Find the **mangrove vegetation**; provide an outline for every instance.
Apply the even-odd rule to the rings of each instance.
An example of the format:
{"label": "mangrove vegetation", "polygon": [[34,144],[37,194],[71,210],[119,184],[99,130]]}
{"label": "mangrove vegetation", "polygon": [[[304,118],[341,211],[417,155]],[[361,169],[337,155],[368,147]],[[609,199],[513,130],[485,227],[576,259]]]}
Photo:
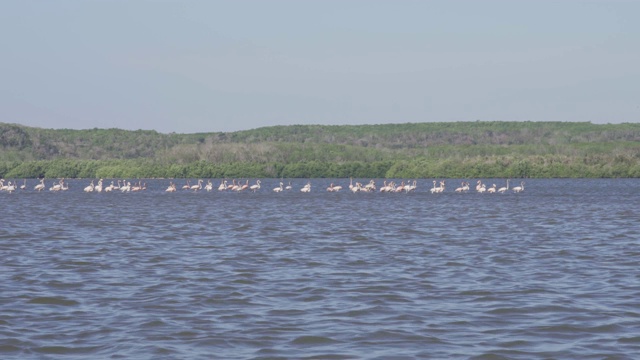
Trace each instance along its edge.
{"label": "mangrove vegetation", "polygon": [[0,122],[0,178],[169,178],[342,178],[351,177],[374,178],[457,178],[500,177],[522,178],[609,177],[640,177],[640,124],[604,124],[556,122],[479,122],[414,123],[352,126],[297,125],[264,127],[246,131],[181,134],[139,130],[101,129],[78,130],[37,128]]}

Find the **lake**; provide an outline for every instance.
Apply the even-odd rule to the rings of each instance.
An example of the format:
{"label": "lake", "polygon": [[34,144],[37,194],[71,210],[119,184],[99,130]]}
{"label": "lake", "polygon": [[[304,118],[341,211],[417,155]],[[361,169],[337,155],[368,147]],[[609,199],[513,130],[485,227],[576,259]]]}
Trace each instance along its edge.
{"label": "lake", "polygon": [[[524,192],[511,191],[521,180],[513,179],[506,194],[478,194],[474,189],[475,179],[470,179],[472,190],[467,193],[455,193],[462,179],[447,179],[444,193],[431,193],[433,179],[417,179],[417,188],[409,193],[349,192],[349,179],[311,179],[311,193],[300,192],[307,179],[283,179],[284,186],[291,182],[293,191],[272,192],[281,179],[263,179],[257,192],[217,192],[221,179],[213,179],[214,192],[180,190],[186,180],[174,180],[179,190],[173,193],[164,192],[171,180],[144,180],[148,189],[138,192],[86,193],[82,190],[91,180],[69,180],[67,192],[33,191],[38,180],[30,179],[26,190],[0,194],[4,216],[0,230],[0,348],[1,358],[220,359],[321,359],[535,359],[633,359],[640,355],[640,179],[526,179]],[[505,186],[505,179],[484,179],[488,185]],[[342,185],[342,192],[326,192],[330,183]],[[379,189],[384,180],[375,180]]]}

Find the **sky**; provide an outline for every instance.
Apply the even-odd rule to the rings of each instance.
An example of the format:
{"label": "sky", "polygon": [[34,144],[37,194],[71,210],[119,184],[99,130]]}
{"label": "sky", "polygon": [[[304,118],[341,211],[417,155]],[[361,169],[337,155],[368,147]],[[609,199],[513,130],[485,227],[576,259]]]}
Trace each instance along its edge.
{"label": "sky", "polygon": [[595,123],[640,123],[640,1],[624,0],[503,0],[415,0],[304,0],[234,1],[36,0],[32,1],[4,1],[0,6],[0,122],[46,128],[67,129],[109,128],[154,130],[164,133],[228,132],[275,125],[309,124],[344,125],[464,121],[585,121]]}

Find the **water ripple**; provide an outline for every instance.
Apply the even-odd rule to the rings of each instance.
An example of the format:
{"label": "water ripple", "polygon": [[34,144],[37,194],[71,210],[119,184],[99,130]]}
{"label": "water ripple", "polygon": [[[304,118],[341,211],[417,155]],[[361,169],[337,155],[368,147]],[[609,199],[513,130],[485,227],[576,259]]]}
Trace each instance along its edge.
{"label": "water ripple", "polygon": [[[426,186],[408,194],[299,193],[164,193],[165,181],[150,179],[147,193],[85,194],[78,190],[65,193],[0,193],[5,208],[18,220],[0,229],[0,355],[4,358],[186,358],[407,359],[430,358],[489,359],[569,358],[592,359],[629,359],[640,352],[640,242],[640,216],[636,210],[640,197],[638,180],[527,180],[527,191],[520,194],[431,194]],[[71,180],[70,187],[81,189],[82,180]],[[321,188],[332,180],[311,180]]]}

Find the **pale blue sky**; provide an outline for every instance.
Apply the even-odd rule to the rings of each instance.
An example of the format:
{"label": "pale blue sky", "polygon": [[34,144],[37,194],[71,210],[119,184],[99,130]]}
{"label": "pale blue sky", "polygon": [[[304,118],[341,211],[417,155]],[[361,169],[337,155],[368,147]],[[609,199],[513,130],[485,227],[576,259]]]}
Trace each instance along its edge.
{"label": "pale blue sky", "polygon": [[0,3],[0,121],[47,128],[97,128],[145,129],[183,133],[243,130],[271,125],[308,124],[363,124],[489,120],[512,121],[588,121],[596,123],[640,122],[640,1],[604,0],[580,1],[453,1],[345,1],[239,1],[104,1],[95,0],[15,1]]}

